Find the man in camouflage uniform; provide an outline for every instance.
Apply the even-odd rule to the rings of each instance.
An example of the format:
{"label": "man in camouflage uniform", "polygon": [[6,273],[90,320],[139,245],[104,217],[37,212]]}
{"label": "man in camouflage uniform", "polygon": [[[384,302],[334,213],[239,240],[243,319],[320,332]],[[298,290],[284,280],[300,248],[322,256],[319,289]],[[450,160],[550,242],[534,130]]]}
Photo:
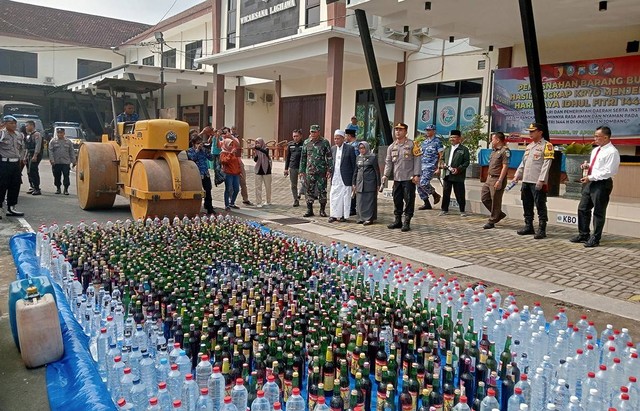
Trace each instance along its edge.
{"label": "man in camouflage uniform", "polygon": [[318,199],[320,206],[319,216],[323,217],[327,217],[325,209],[327,202],[327,182],[333,172],[333,163],[330,144],[320,133],[320,128],[317,124],[310,127],[310,136],[303,145],[300,163],[299,174],[306,183],[306,197],[307,211],[303,217],[309,217],[314,216],[313,205],[315,199]]}
{"label": "man in camouflage uniform", "polygon": [[418,194],[425,204],[417,209],[422,210],[428,210],[432,208],[429,198],[432,194],[434,198],[434,205],[440,201],[441,197],[435,190],[435,188],[431,185],[431,181],[440,163],[444,149],[441,139],[435,136],[435,125],[431,124],[426,126],[425,130],[426,138],[420,142],[416,142],[415,146],[415,154],[421,156],[421,174],[419,184],[417,187]]}
{"label": "man in camouflage uniform", "polygon": [[[543,138],[544,125],[532,122],[528,129],[532,142],[527,145],[522,161],[515,174],[514,182],[522,180],[521,196],[524,214],[525,226],[516,233],[520,235],[527,235],[534,234],[534,239],[542,239],[546,237],[546,229],[548,218],[546,202],[547,198],[547,185],[549,170],[554,157],[554,149],[552,144]],[[534,204],[538,213],[539,226],[537,231],[533,228],[534,210]]]}

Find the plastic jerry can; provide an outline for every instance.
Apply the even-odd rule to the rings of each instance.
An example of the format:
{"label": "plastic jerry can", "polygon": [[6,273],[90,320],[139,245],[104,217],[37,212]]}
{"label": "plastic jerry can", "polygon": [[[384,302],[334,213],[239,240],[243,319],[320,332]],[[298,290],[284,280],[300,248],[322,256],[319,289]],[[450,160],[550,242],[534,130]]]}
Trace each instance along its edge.
{"label": "plastic jerry can", "polygon": [[60,359],[64,351],[57,307],[52,294],[46,294],[40,296],[36,287],[32,286],[27,289],[27,298],[16,302],[16,320],[22,358],[27,368],[34,368]]}
{"label": "plastic jerry can", "polygon": [[9,306],[10,322],[13,338],[17,348],[20,349],[19,339],[17,330],[16,319],[16,302],[27,297],[27,289],[31,286],[35,286],[41,296],[48,293],[52,295],[55,302],[55,296],[54,289],[48,277],[44,276],[34,276],[26,279],[18,280],[11,283],[9,289]]}

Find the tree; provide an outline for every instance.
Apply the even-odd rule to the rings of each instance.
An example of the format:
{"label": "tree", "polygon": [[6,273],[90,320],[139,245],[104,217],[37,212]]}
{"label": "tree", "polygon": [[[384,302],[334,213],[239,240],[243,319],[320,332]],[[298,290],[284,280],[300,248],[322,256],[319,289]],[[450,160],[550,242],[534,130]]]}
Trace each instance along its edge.
{"label": "tree", "polygon": [[464,138],[463,144],[470,150],[471,163],[477,162],[477,153],[481,143],[483,142],[488,143],[489,132],[486,129],[487,122],[483,116],[479,114],[476,114],[473,119],[471,124],[465,127],[461,130]]}

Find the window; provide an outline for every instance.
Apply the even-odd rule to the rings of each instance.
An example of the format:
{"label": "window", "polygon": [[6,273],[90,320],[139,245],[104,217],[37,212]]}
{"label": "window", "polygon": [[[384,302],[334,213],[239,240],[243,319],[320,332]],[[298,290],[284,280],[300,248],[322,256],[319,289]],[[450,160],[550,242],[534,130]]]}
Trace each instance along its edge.
{"label": "window", "polygon": [[319,25],[320,23],[320,0],[307,0],[305,15],[305,27],[307,28]]}
{"label": "window", "polygon": [[110,69],[113,65],[109,62],[95,61],[91,60],[77,59],[77,77],[78,79],[86,77],[102,71]]}
{"label": "window", "polygon": [[472,123],[475,115],[479,113],[483,85],[481,79],[471,79],[458,81],[423,84],[418,85],[418,91],[416,121],[416,130],[423,130],[429,124],[436,124],[436,133],[445,137],[454,129],[463,129]]}
{"label": "window", "polygon": [[155,65],[154,58],[156,56],[150,56],[142,59],[142,65],[149,66],[153,66]]}
{"label": "window", "polygon": [[[374,138],[378,139],[380,145],[384,145],[385,142],[382,136],[382,130],[378,123],[378,117],[376,108],[374,102],[374,95],[373,90],[358,90],[356,93],[356,107],[355,116],[357,116],[359,128],[357,134],[357,140],[370,140]],[[385,105],[389,119],[392,122],[394,118],[396,91],[395,87],[387,87],[382,90]]]}
{"label": "window", "polygon": [[38,64],[37,53],[33,53],[1,49],[0,50],[0,75],[34,78],[38,78]]}
{"label": "window", "polygon": [[196,58],[202,57],[202,41],[198,41],[193,43],[187,44],[185,47],[185,69],[196,70],[201,68],[200,64],[195,63]]}
{"label": "window", "polygon": [[177,50],[174,49],[167,51],[162,54],[162,59],[163,67],[171,68],[175,68],[176,66],[176,51]]}
{"label": "window", "polygon": [[237,33],[236,24],[236,18],[237,14],[236,7],[236,0],[228,0],[227,25],[227,36],[226,48],[231,49],[236,48],[236,31]]}

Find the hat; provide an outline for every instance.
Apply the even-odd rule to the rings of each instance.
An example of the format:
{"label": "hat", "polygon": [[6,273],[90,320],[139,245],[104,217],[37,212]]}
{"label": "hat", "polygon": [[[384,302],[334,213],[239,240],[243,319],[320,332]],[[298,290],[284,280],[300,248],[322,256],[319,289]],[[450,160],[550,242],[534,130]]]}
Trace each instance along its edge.
{"label": "hat", "polygon": [[450,131],[450,136],[461,136],[461,132],[462,131],[458,130],[455,129]]}
{"label": "hat", "polygon": [[543,131],[544,127],[543,124],[539,123],[531,123],[527,129],[525,130],[530,131]]}
{"label": "hat", "polygon": [[345,132],[342,130],[339,129],[335,130],[334,135],[335,137],[335,135],[339,135],[343,137],[345,136]]}
{"label": "hat", "polygon": [[310,127],[310,131],[313,132],[319,132],[320,130],[320,126],[318,125],[311,125]]}
{"label": "hat", "polygon": [[17,120],[14,116],[10,115],[5,115],[2,119],[3,122],[17,122]]}
{"label": "hat", "polygon": [[436,130],[436,128],[435,124],[429,124],[425,127],[425,131],[430,130]]}
{"label": "hat", "polygon": [[394,127],[394,129],[402,129],[406,130],[408,129],[408,125],[404,123],[398,122]]}
{"label": "hat", "polygon": [[352,128],[348,128],[344,130],[345,134],[345,135],[356,136],[356,130]]}
{"label": "hat", "polygon": [[57,127],[56,132],[64,132],[65,131],[64,128],[58,128]]}

